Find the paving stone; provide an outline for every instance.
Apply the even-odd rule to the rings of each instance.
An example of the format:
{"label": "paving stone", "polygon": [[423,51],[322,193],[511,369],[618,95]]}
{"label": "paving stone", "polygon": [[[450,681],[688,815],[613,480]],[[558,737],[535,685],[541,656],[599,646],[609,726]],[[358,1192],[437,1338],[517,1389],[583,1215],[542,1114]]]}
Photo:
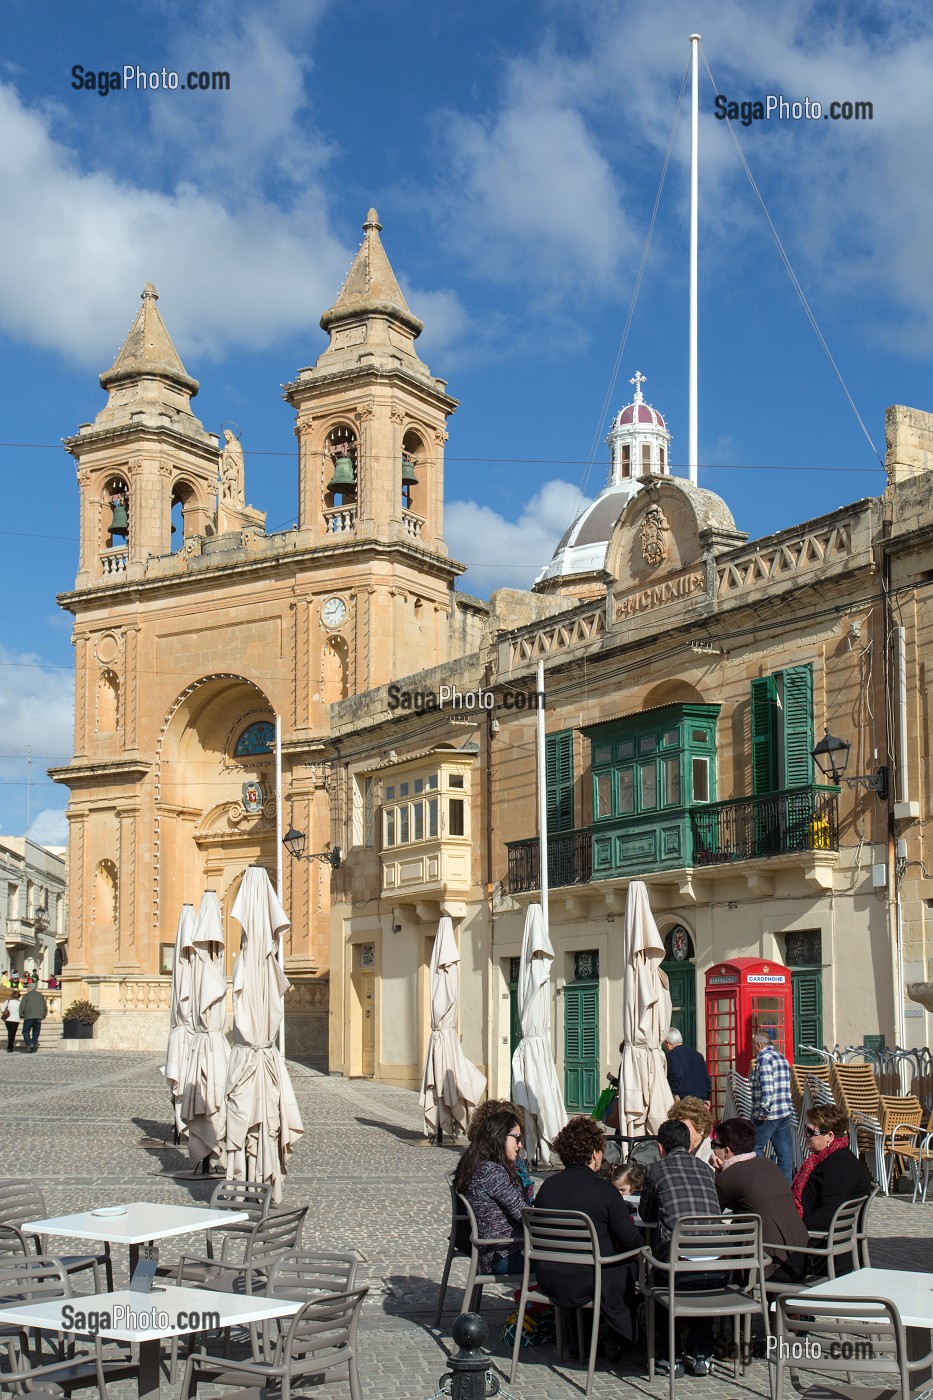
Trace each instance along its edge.
{"label": "paving stone", "polygon": [[[361,1280],[371,1288],[363,1314],[360,1369],[364,1395],[394,1400],[430,1400],[446,1367],[450,1328],[460,1304],[466,1261],[455,1260],[442,1333],[431,1328],[446,1247],[449,1207],[446,1177],[460,1156],[457,1147],[425,1145],[416,1094],[395,1087],[331,1077],[297,1062],[289,1066],[307,1131],[296,1147],[284,1193],[285,1206],[310,1203],[305,1242],[326,1249],[356,1248],[362,1258]],[[215,1181],[179,1179],[172,1174],[188,1170],[188,1156],[171,1143],[171,1113],[158,1055],[98,1052],[77,1057],[41,1044],[38,1055],[14,1054],[4,1059],[2,1174],[34,1177],[42,1187],[51,1215],[130,1201],[207,1202]],[[887,1267],[933,1272],[933,1204],[912,1206],[908,1197],[880,1200],[872,1212],[872,1262]],[[554,1347],[524,1349],[513,1395],[544,1400],[569,1400],[582,1394],[582,1371],[573,1364],[558,1368]],[[730,1364],[717,1364],[711,1378],[680,1381],[678,1390],[698,1400],[767,1396],[768,1387],[765,1363],[756,1360],[743,1378],[733,1379]],[[667,1381],[648,1382],[638,1355],[610,1368],[600,1362],[593,1389],[594,1397],[617,1396],[624,1387],[639,1396],[666,1397]],[[490,1327],[489,1351],[506,1377],[509,1359],[498,1335],[513,1302],[506,1286],[486,1291],[482,1310]],[[165,1243],[163,1258],[172,1259],[186,1246],[198,1251],[203,1239],[195,1236]],[[344,1379],[334,1379],[324,1393],[341,1398],[349,1393]],[[133,1386],[113,1385],[112,1400],[132,1400]],[[116,1251],[117,1280],[125,1279],[127,1261]],[[75,1250],[75,1241],[51,1240],[51,1248]],[[165,1400],[179,1389],[163,1381]]]}

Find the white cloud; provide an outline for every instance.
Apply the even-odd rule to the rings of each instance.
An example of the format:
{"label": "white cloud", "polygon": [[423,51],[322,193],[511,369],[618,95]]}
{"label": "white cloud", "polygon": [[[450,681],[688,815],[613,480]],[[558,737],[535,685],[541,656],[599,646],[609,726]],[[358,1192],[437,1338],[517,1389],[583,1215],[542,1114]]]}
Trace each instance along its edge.
{"label": "white cloud", "polygon": [[46,808],[40,812],[31,824],[26,835],[37,844],[45,846],[63,846],[68,844],[68,824],[64,809]]}
{"label": "white cloud", "polygon": [[3,734],[4,752],[8,754],[14,749],[24,752],[29,745],[42,765],[67,758],[73,751],[74,683],[72,670],[45,667],[37,654],[15,653],[0,645],[0,730]]}
{"label": "white cloud", "polygon": [[526,503],[517,521],[510,521],[489,507],[473,501],[452,501],[445,506],[445,536],[452,556],[468,564],[470,569],[459,585],[462,590],[486,597],[497,587],[530,588],[536,575],[552,556],[557,543],[572,522],[590,503],[573,484],[558,478],[545,483]]}
{"label": "white cloud", "polygon": [[508,69],[500,109],[486,117],[446,113],[447,146],[455,177],[449,184],[456,191],[442,201],[444,219],[452,240],[470,260],[475,271],[497,283],[518,279],[531,296],[544,302],[580,287],[605,286],[633,244],[615,177],[595,135],[574,97],[566,66],[546,55],[537,62],[516,61]]}

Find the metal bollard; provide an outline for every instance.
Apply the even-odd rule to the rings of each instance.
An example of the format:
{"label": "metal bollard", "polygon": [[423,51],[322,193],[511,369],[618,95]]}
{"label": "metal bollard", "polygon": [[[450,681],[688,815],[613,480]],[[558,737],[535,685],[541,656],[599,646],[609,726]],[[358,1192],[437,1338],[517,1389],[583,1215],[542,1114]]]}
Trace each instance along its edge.
{"label": "metal bollard", "polygon": [[451,1400],[485,1400],[500,1393],[499,1378],[491,1373],[491,1358],[480,1350],[488,1337],[488,1326],[479,1313],[465,1313],[458,1316],[452,1327],[452,1337],[459,1349],[457,1354],[450,1358],[448,1372],[439,1383],[438,1393],[451,1396]]}

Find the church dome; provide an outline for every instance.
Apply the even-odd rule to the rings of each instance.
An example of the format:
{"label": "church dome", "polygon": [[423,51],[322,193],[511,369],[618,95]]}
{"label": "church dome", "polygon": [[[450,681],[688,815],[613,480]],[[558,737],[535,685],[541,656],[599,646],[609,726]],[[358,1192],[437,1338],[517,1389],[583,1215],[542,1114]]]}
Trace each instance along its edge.
{"label": "church dome", "polygon": [[560,580],[603,571],[609,542],[617,521],[631,498],[640,488],[639,477],[670,474],[670,436],[662,415],[644,400],[640,387],[646,378],[637,370],[630,382],[636,386],[633,400],[614,417],[607,441],[610,451],[610,470],[606,487],[570,526],[561,539],[551,560],[535,579],[535,588]]}

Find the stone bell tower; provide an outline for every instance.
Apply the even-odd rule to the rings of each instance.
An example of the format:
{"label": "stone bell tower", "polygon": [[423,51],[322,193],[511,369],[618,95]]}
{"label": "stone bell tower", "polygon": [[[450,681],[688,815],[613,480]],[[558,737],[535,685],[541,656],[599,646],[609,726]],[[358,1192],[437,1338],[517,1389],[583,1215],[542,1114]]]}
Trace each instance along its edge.
{"label": "stone bell tower", "polygon": [[309,543],[352,544],[363,538],[401,542],[442,557],[448,553],[443,538],[443,468],[446,419],[458,405],[446,392],[446,381],[433,377],[414,347],[424,325],[409,310],[379,236],[381,227],[375,209],[369,209],[362,244],[334,305],[320,317],[322,326],[331,341],[314,366],[301,370],[296,380],[285,387],[285,397],[297,410],[296,432],[300,446],[299,529]]}
{"label": "stone bell tower", "polygon": [[217,437],[207,432],[190,407],[199,383],[187,374],[156,305],[158,297],[151,281],[142,292],[141,306],[112,367],[99,377],[109,399],[92,424],[83,424],[65,446],[75,459],[80,495],[80,553],[76,588],[142,579],[149,560],[171,554],[183,540],[172,541],[172,508],[179,506],[184,537],[209,537],[223,531],[262,524],[262,514],[242,506],[242,493],[223,485],[221,464],[232,457],[229,450],[222,455]]}

